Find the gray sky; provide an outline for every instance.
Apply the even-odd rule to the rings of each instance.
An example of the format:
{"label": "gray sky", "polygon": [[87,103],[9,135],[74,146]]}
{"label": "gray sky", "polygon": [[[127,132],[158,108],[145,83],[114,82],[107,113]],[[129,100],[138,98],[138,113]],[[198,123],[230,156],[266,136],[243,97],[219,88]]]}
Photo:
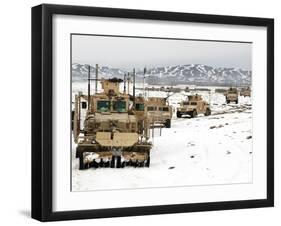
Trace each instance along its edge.
{"label": "gray sky", "polygon": [[72,35],[72,63],[90,64],[93,65],[97,63],[101,65],[109,66],[117,68],[130,70],[135,67],[136,68],[163,66],[172,66],[182,64],[203,64],[215,67],[236,67],[244,69],[251,70],[252,50],[252,44],[248,43],[217,42],[209,41],[172,40],[162,39],[135,38],[119,37],[93,36],[89,35]]}

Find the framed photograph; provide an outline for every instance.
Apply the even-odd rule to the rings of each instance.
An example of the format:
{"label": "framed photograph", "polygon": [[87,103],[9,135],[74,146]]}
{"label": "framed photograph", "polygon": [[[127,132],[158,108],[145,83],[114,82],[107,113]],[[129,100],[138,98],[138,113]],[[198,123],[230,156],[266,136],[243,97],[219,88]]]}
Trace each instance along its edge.
{"label": "framed photograph", "polygon": [[274,19],[169,12],[43,4],[32,8],[32,217],[41,221],[112,217],[247,208],[274,206]]}

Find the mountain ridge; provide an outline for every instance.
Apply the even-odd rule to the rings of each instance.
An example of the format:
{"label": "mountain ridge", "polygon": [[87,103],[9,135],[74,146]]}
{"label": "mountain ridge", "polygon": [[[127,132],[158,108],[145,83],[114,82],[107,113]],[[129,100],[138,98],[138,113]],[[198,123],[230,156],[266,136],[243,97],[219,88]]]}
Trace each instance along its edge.
{"label": "mountain ridge", "polygon": [[[174,85],[183,84],[206,85],[251,85],[252,77],[252,71],[238,68],[217,67],[217,68],[211,66],[200,64],[183,64],[185,65],[166,66],[149,68],[146,71],[145,81],[151,85]],[[105,66],[100,66],[98,71],[100,78],[110,78],[115,77],[123,79],[125,73],[128,73],[128,71],[122,69]],[[72,63],[72,77],[73,81],[86,80],[88,76],[88,65],[86,64]],[[136,70],[136,82],[143,82],[143,70]],[[91,77],[95,77],[95,66],[91,66]]]}

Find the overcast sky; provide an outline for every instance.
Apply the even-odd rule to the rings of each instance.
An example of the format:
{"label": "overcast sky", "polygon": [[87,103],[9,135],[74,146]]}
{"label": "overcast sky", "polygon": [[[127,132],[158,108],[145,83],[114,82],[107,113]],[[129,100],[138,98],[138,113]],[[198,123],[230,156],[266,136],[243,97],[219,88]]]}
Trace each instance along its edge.
{"label": "overcast sky", "polygon": [[95,36],[85,35],[72,35],[72,63],[90,64],[93,65],[97,63],[102,66],[109,66],[122,69],[129,70],[133,68],[137,68],[161,66],[173,66],[181,64],[203,64],[215,67],[236,67],[244,69],[251,70],[252,44],[248,43],[219,42],[209,41],[174,40],[160,39],[137,38],[117,37]]}

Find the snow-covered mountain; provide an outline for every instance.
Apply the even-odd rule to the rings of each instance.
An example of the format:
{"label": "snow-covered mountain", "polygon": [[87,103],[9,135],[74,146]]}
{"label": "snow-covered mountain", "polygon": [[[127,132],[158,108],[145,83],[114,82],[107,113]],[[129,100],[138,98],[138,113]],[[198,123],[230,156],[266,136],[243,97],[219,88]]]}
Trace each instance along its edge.
{"label": "snow-covered mountain", "polygon": [[[99,66],[98,75],[99,73],[99,78],[110,78],[114,77],[123,78],[125,73],[128,73],[125,71],[120,69],[107,67],[108,66]],[[83,64],[73,63],[72,66],[72,79],[75,80],[87,79],[88,77],[88,66],[87,64]],[[91,72],[91,77],[94,78],[95,76],[95,65],[93,65],[90,70]]]}
{"label": "snow-covered mountain", "polygon": [[[224,67],[215,68],[210,66],[199,64],[185,64],[187,65],[182,65],[159,67],[155,67],[147,69],[146,76],[146,82],[150,84],[167,85],[187,84],[204,85],[250,85],[252,78],[252,72],[248,70],[244,70],[239,68],[222,68]],[[121,69],[108,67],[109,66],[100,66],[99,69],[99,77],[108,78],[116,77],[123,78],[125,73],[127,73],[127,71]],[[88,65],[74,63],[72,66],[72,79],[75,80],[87,79],[88,71]],[[136,75],[136,81],[142,81],[143,75],[143,70],[137,70]],[[91,77],[95,77],[95,66],[91,66]]]}

